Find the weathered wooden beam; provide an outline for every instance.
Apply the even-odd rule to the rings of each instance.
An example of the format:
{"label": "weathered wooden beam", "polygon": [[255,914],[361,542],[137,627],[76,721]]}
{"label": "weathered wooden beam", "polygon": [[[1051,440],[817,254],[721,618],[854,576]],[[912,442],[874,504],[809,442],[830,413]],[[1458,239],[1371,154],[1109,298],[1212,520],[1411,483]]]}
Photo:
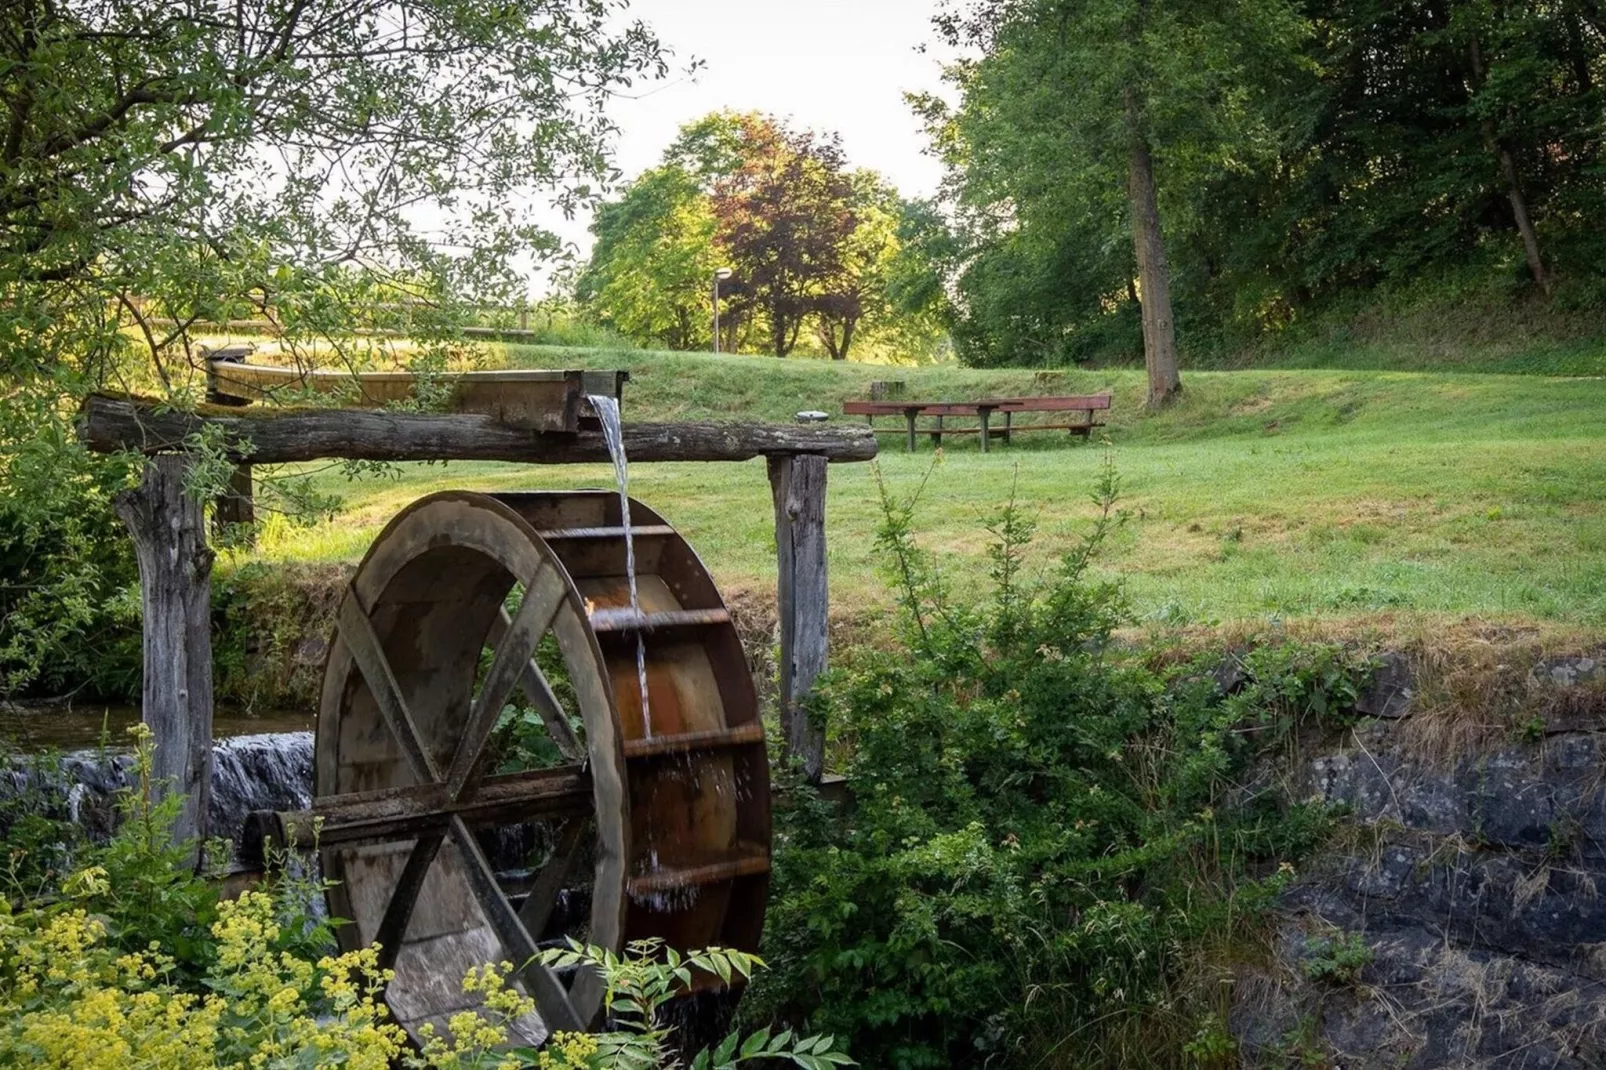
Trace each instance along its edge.
{"label": "weathered wooden beam", "polygon": [[214,555],[207,545],[203,506],[185,488],[190,459],[182,455],[154,457],[146,466],[140,487],[119,493],[113,505],[132,534],[140,576],[143,618],[143,662],[142,707],[144,721],[151,729],[154,748],[152,773],[153,793],[180,792],[185,798],[172,832],[176,842],[204,839],[208,834],[213,705],[210,629],[210,574]]}
{"label": "weathered wooden beam", "polygon": [[576,765],[485,778],[470,799],[452,800],[447,786],[441,783],[320,798],[311,810],[279,812],[264,811],[251,814],[242,836],[241,852],[243,860],[260,864],[264,847],[311,849],[403,840],[430,833],[443,833],[454,815],[474,826],[590,814],[594,803],[590,774]]}
{"label": "weathered wooden beam", "polygon": [[[237,463],[285,463],[330,458],[400,461],[479,460],[543,464],[605,463],[611,460],[601,433],[542,433],[511,427],[485,415],[306,409],[264,410],[259,414],[206,415],[164,410],[150,403],[99,395],[88,398],[79,417],[79,436],[89,448],[103,452],[131,450],[152,454],[184,450],[186,440],[208,426],[220,428]],[[833,462],[865,461],[876,457],[875,436],[865,428],[826,428],[794,425],[689,423],[661,424],[625,423],[623,443],[632,463],[663,461],[745,461],[759,456],[814,455]]]}
{"label": "weathered wooden beam", "polygon": [[818,783],[823,772],[824,730],[810,716],[802,704],[827,661],[828,588],[825,528],[827,466],[825,457],[805,455],[770,458],[768,466],[774,501],[779,572],[778,603],[781,631],[779,684],[781,717],[787,752],[801,762],[808,780]]}

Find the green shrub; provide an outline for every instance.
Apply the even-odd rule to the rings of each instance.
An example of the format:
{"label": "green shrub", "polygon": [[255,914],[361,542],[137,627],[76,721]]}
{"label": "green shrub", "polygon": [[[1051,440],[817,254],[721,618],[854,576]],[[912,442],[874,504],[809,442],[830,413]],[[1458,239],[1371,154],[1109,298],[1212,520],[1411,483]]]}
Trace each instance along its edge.
{"label": "green shrub", "polygon": [[844,754],[856,804],[843,815],[801,791],[784,794],[766,952],[775,967],[745,1013],[776,1014],[849,1038],[868,1064],[898,1068],[997,1065],[1191,1066],[1218,1055],[1210,1024],[1220,1018],[1220,985],[1205,982],[1207,959],[1247,953],[1266,905],[1297,858],[1325,835],[1327,815],[1268,792],[1236,792],[1254,759],[1286,738],[1300,718],[1343,716],[1363,672],[1337,649],[1288,646],[1257,651],[1243,659],[1248,682],[1240,694],[1224,697],[1202,663],[1160,672],[1115,637],[1127,618],[1119,587],[1092,580],[1088,566],[1116,523],[1116,480],[1108,465],[1095,496],[1100,519],[1045,580],[1032,581],[1023,566],[1033,524],[1013,503],[993,522],[993,596],[983,604],[960,604],[947,597],[941,575],[912,536],[914,501],[894,502],[883,485],[884,522],[878,538],[902,612],[895,647],[855,650],[821,683],[816,701]]}
{"label": "green shrub", "polygon": [[85,693],[112,699],[132,697],[139,691],[140,640],[137,574],[131,542],[112,509],[112,496],[131,481],[127,460],[90,455],[71,440],[71,424],[57,413],[54,400],[19,391],[0,401],[0,698],[21,694]]}

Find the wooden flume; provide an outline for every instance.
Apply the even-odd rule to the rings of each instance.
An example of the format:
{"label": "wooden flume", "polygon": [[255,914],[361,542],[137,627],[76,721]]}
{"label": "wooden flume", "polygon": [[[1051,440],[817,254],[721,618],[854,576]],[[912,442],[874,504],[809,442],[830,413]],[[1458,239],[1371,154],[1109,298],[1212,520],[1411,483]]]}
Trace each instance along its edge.
{"label": "wooden flume", "polygon": [[[769,770],[755,693],[741,644],[713,582],[688,544],[652,510],[632,502],[641,616],[629,609],[619,497],[600,492],[487,495],[451,491],[424,498],[397,516],[373,544],[345,595],[327,665],[315,749],[315,805],[309,812],[255,815],[256,839],[319,848],[333,914],[353,921],[339,932],[347,948],[378,941],[396,976],[386,996],[397,1018],[414,1036],[427,1021],[439,1028],[473,999],[460,991],[468,968],[502,959],[519,964],[570,937],[613,949],[653,936],[683,951],[714,945],[754,951],[761,934],[770,863]],[[515,1033],[532,1044],[551,1031],[596,1025],[603,992],[594,975],[560,977],[536,963],[518,976],[537,1004],[539,1017],[515,1024]],[[492,734],[506,704],[517,698],[537,714],[557,757],[549,768],[498,774]],[[499,873],[493,864],[497,828],[532,826],[538,848],[525,873]],[[638,633],[646,640],[647,703],[644,711],[634,655]]]}

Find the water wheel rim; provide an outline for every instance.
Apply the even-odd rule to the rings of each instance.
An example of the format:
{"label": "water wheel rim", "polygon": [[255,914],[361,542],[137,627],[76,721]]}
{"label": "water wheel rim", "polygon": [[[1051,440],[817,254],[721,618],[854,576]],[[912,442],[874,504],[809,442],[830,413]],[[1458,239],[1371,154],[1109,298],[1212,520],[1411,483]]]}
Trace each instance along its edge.
{"label": "water wheel rim", "polygon": [[[484,494],[450,491],[420,499],[393,518],[365,555],[346,593],[339,627],[329,649],[315,751],[314,793],[320,797],[354,789],[350,777],[343,778],[343,739],[359,709],[372,721],[376,712],[402,753],[401,761],[373,774],[391,778],[387,785],[358,784],[357,789],[439,779],[449,794],[473,778],[454,753],[448,765],[421,771],[417,751],[431,750],[412,728],[415,746],[409,746],[407,722],[385,714],[386,691],[406,691],[393,665],[396,643],[419,637],[425,612],[408,617],[396,604],[395,588],[402,581],[415,595],[429,555],[451,562],[458,581],[465,571],[482,578],[500,569],[515,583],[524,584],[528,604],[539,584],[556,602],[551,619],[539,631],[556,635],[585,727],[585,765],[590,777],[595,851],[589,943],[617,950],[622,943],[627,906],[625,864],[629,856],[630,816],[616,706],[600,646],[588,623],[583,600],[561,563],[531,525],[507,506]],[[581,971],[567,991],[555,992],[551,975],[533,967],[525,976],[547,1028],[586,1028],[596,1019],[604,990],[594,971]],[[519,942],[517,932],[507,928],[510,906],[498,888],[485,886],[486,863],[474,855],[467,831],[453,824],[450,834],[484,919],[504,947]],[[339,930],[345,947],[360,946],[377,935],[374,910],[357,907],[347,875],[351,858],[339,851],[325,851],[325,875],[336,882],[328,894],[330,913],[360,922]],[[436,612],[445,604],[477,618],[460,629],[456,648],[413,652],[448,663],[478,650],[493,629],[482,594],[454,604],[450,590],[454,577],[442,577]],[[438,872],[440,843],[419,838],[397,885],[417,899],[430,873]],[[413,904],[408,904],[391,956],[400,956]],[[439,645],[450,618],[437,616],[430,638]],[[393,683],[376,685],[367,677],[384,673],[389,665]],[[376,641],[386,664],[375,671],[372,652]],[[394,1007],[408,995],[393,987],[387,995]],[[418,695],[401,695],[402,708]],[[436,733],[446,721],[436,713]],[[400,675],[418,683],[404,666]],[[378,926],[391,919],[388,907]],[[541,935],[525,933],[529,944]],[[524,957],[508,953],[491,959]]]}

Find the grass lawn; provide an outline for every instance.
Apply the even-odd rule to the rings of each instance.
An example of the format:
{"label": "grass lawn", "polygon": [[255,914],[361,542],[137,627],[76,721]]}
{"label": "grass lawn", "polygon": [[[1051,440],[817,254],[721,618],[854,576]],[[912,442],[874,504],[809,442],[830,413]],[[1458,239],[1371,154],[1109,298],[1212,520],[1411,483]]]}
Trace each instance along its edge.
{"label": "grass lawn", "polygon": [[[1139,614],[1169,623],[1426,613],[1547,621],[1592,628],[1606,621],[1606,381],[1580,378],[1342,370],[1186,372],[1184,400],[1160,415],[1142,413],[1143,379],[1139,370],[1068,371],[1045,383],[1029,372],[983,372],[951,367],[911,369],[710,355],[509,347],[502,353],[514,367],[629,367],[626,420],[785,420],[804,407],[837,412],[843,398],[866,396],[871,379],[902,378],[911,396],[956,399],[992,394],[1113,391],[1108,436],[1127,518],[1102,566],[1124,579]],[[1045,563],[1070,546],[1093,512],[1088,498],[1105,451],[1049,432],[1018,436],[1014,447],[980,455],[974,435],[950,440],[926,486],[917,516],[925,544],[941,555],[961,592],[985,582],[986,518],[1013,494],[1039,519],[1038,555]],[[774,570],[769,490],[761,461],[744,464],[634,466],[631,491],[680,526],[727,589],[771,590]],[[601,466],[532,468],[500,464],[404,465],[395,479],[346,485],[348,512],[312,529],[269,528],[257,554],[278,562],[355,560],[391,514],[414,497],[440,488],[560,488],[608,485],[612,474]],[[834,603],[851,610],[874,606],[888,598],[875,573],[876,484],[870,465],[837,465],[832,468],[828,515]],[[905,454],[901,435],[886,435],[879,467],[891,489],[901,496],[917,487],[936,456],[926,439],[917,455]]]}

